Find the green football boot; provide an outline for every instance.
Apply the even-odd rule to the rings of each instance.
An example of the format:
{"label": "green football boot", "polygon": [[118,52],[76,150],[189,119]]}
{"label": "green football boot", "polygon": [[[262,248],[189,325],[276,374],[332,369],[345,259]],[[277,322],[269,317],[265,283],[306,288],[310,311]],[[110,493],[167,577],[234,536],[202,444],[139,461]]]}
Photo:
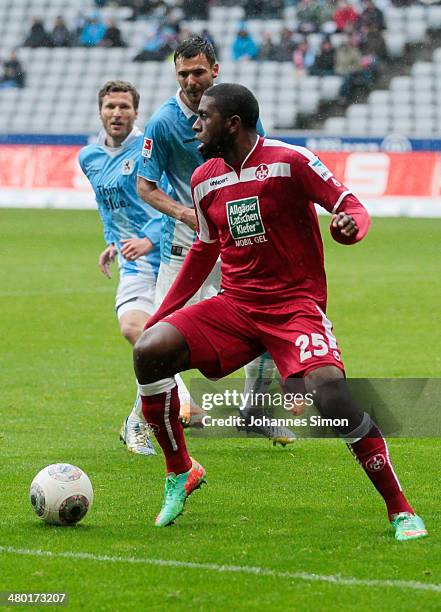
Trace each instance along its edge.
{"label": "green football boot", "polygon": [[418,516],[405,511],[394,516],[391,522],[392,527],[395,531],[395,538],[399,541],[404,541],[421,538],[428,535],[423,520]]}
{"label": "green football boot", "polygon": [[183,511],[186,500],[194,490],[198,489],[205,480],[206,471],[199,463],[192,459],[192,467],[188,471],[178,475],[172,473],[166,476],[163,504],[161,510],[156,519],[155,524],[158,527],[163,527],[172,523]]}

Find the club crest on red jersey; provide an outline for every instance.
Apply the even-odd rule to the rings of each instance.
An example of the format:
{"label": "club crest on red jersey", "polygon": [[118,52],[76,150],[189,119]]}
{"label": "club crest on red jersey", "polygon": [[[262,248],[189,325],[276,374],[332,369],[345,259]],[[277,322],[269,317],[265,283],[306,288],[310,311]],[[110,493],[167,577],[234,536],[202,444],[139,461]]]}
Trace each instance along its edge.
{"label": "club crest on red jersey", "polygon": [[257,180],[262,181],[266,179],[269,175],[269,169],[267,165],[265,164],[261,164],[256,168],[255,173],[255,175]]}
{"label": "club crest on red jersey", "polygon": [[144,139],[142,151],[142,156],[148,158],[150,158],[152,153],[153,144],[153,140],[149,138],[145,137]]}
{"label": "club crest on red jersey", "polygon": [[377,472],[381,470],[385,467],[386,463],[386,460],[383,454],[377,454],[370,458],[366,463],[366,469],[370,472]]}

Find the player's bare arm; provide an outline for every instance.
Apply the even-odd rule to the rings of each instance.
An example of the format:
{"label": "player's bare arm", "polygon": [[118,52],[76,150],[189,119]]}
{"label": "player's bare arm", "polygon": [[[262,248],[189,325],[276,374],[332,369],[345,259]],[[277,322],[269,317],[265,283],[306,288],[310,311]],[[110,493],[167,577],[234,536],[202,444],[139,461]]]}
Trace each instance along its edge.
{"label": "player's bare arm", "polygon": [[108,246],[102,252],[99,257],[98,264],[101,271],[107,278],[111,279],[110,265],[114,260],[117,253],[117,248],[113,244]]}
{"label": "player's bare arm", "polygon": [[159,188],[155,182],[146,180],[145,178],[138,176],[137,181],[137,188],[139,196],[147,203],[164,214],[172,217],[184,223],[192,229],[196,230],[196,218],[194,210],[180,204],[171,198]]}
{"label": "player's bare arm", "polygon": [[150,239],[146,237],[142,238],[135,238],[125,239],[120,241],[122,245],[121,249],[121,253],[127,260],[134,261],[140,257],[147,254],[154,246]]}

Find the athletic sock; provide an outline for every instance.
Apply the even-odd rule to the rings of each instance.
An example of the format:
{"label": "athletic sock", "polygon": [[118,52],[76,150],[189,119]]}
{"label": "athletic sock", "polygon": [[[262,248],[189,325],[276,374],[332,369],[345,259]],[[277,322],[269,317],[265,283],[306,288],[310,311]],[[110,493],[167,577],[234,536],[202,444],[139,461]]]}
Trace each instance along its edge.
{"label": "athletic sock", "polygon": [[201,408],[194,400],[191,396],[189,391],[183,380],[178,373],[175,378],[177,384],[180,402],[180,417],[189,426],[197,426],[200,424],[202,417],[205,413]]}
{"label": "athletic sock", "polygon": [[245,379],[243,395],[245,399],[240,409],[246,415],[254,410],[258,409],[258,403],[255,399],[257,394],[262,394],[270,386],[276,369],[276,367],[269,353],[264,353],[244,366],[245,375]]}
{"label": "athletic sock", "polygon": [[142,402],[142,411],[146,421],[152,429],[157,440],[165,456],[167,473],[180,474],[187,471],[191,468],[192,462],[187,450],[183,429],[179,419],[179,413],[180,405],[177,385],[173,377],[148,384],[138,385]]}
{"label": "athletic sock", "polygon": [[137,394],[135,399],[131,413],[129,417],[131,420],[141,422],[145,422],[145,420],[142,411],[142,402],[139,390],[137,390]]}
{"label": "athletic sock", "polygon": [[371,481],[386,503],[390,521],[394,515],[403,512],[408,512],[414,515],[414,512],[403,493],[401,487],[390,460],[388,448],[386,442],[377,426],[374,423],[366,436],[354,442],[346,444],[349,449],[361,465]]}
{"label": "athletic sock", "polygon": [[175,374],[175,379],[178,389],[179,397],[181,404],[190,404],[191,400],[190,392],[189,391],[182,378],[178,373],[176,376]]}

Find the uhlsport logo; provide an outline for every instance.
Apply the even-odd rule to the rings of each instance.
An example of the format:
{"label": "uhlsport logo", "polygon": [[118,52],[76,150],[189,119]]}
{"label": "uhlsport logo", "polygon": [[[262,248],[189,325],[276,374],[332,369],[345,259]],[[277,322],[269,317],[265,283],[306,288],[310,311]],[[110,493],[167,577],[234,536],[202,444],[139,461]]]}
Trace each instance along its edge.
{"label": "uhlsport logo", "polygon": [[386,463],[386,460],[383,454],[377,454],[372,457],[367,461],[365,465],[367,470],[370,472],[377,472],[381,470],[385,467]]}
{"label": "uhlsport logo", "polygon": [[333,176],[331,171],[321,162],[319,158],[313,158],[308,164],[311,168],[322,180],[326,181]]}
{"label": "uhlsport logo", "polygon": [[[237,246],[244,246],[251,243],[251,237],[264,236],[265,230],[260,211],[259,199],[258,196],[254,196],[238,200],[232,201],[226,203],[227,211],[227,216],[232,237],[236,240]],[[266,240],[256,240],[253,242],[261,242]],[[240,240],[240,244],[237,243]]]}
{"label": "uhlsport logo", "polygon": [[224,178],[215,178],[210,181],[210,187],[215,187],[220,185],[224,185],[229,179],[229,177],[227,176],[222,177]]}
{"label": "uhlsport logo", "polygon": [[266,179],[269,175],[269,169],[267,165],[265,164],[260,164],[256,169],[255,171],[255,175],[257,180],[262,181]]}

